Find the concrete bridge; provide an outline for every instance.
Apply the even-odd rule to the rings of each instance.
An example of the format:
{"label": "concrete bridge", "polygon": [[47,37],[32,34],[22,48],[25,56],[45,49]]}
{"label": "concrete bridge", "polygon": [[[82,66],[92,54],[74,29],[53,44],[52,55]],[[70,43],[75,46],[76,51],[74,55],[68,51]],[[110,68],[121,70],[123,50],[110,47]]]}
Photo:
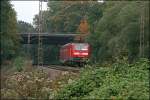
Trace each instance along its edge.
{"label": "concrete bridge", "polygon": [[[79,34],[68,33],[64,34],[60,33],[41,33],[40,35],[42,39],[42,43],[45,44],[57,44],[55,45],[59,44],[61,45],[71,42],[73,42],[75,37],[79,35]],[[18,33],[21,34],[22,39],[21,42],[23,44],[38,44],[39,33]]]}

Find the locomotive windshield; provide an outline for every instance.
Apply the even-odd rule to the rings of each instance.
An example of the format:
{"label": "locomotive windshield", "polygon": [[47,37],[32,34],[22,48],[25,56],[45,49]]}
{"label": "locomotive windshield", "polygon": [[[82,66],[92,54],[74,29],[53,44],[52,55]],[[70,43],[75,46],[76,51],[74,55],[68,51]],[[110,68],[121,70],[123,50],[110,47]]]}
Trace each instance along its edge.
{"label": "locomotive windshield", "polygon": [[75,44],[74,46],[75,50],[88,50],[88,45],[87,44],[83,44],[79,43],[81,44]]}

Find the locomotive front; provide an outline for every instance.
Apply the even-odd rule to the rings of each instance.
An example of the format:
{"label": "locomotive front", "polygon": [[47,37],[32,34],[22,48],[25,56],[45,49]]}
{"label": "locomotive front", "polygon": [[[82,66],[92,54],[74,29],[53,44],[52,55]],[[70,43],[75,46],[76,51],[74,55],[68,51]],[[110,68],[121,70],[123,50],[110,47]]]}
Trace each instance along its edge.
{"label": "locomotive front", "polygon": [[87,43],[69,43],[61,47],[60,52],[60,61],[63,63],[69,63],[73,64],[77,63],[82,64],[80,63],[84,64],[88,62],[89,61],[90,53],[90,45]]}
{"label": "locomotive front", "polygon": [[83,63],[88,61],[88,60],[90,56],[90,45],[87,43],[73,43],[73,52],[72,50],[73,54],[72,57],[73,55],[73,59],[71,59],[75,62],[83,62]]}

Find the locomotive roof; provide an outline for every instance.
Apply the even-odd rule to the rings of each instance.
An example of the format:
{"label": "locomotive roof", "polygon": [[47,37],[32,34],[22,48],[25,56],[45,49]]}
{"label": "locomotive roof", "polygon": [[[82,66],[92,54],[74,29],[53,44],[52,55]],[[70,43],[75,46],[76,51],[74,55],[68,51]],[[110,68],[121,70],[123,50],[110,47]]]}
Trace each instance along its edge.
{"label": "locomotive roof", "polygon": [[63,47],[73,44],[71,45],[78,44],[89,44],[87,43],[68,43],[62,46]]}

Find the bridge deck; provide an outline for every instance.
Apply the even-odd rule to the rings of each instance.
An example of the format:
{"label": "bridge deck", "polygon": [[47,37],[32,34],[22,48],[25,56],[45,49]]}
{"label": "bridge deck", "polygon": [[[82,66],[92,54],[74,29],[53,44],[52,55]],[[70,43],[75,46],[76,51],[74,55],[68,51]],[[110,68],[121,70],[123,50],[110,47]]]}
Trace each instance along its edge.
{"label": "bridge deck", "polygon": [[[79,34],[69,34],[71,33],[63,34],[57,34],[59,33],[56,34],[52,33],[54,34],[46,33],[41,33],[40,35],[42,39],[43,44],[65,44],[71,42],[73,42],[75,37]],[[38,41],[39,33],[21,33],[22,40],[21,43],[25,44],[29,44],[27,43],[32,44],[38,44]]]}

